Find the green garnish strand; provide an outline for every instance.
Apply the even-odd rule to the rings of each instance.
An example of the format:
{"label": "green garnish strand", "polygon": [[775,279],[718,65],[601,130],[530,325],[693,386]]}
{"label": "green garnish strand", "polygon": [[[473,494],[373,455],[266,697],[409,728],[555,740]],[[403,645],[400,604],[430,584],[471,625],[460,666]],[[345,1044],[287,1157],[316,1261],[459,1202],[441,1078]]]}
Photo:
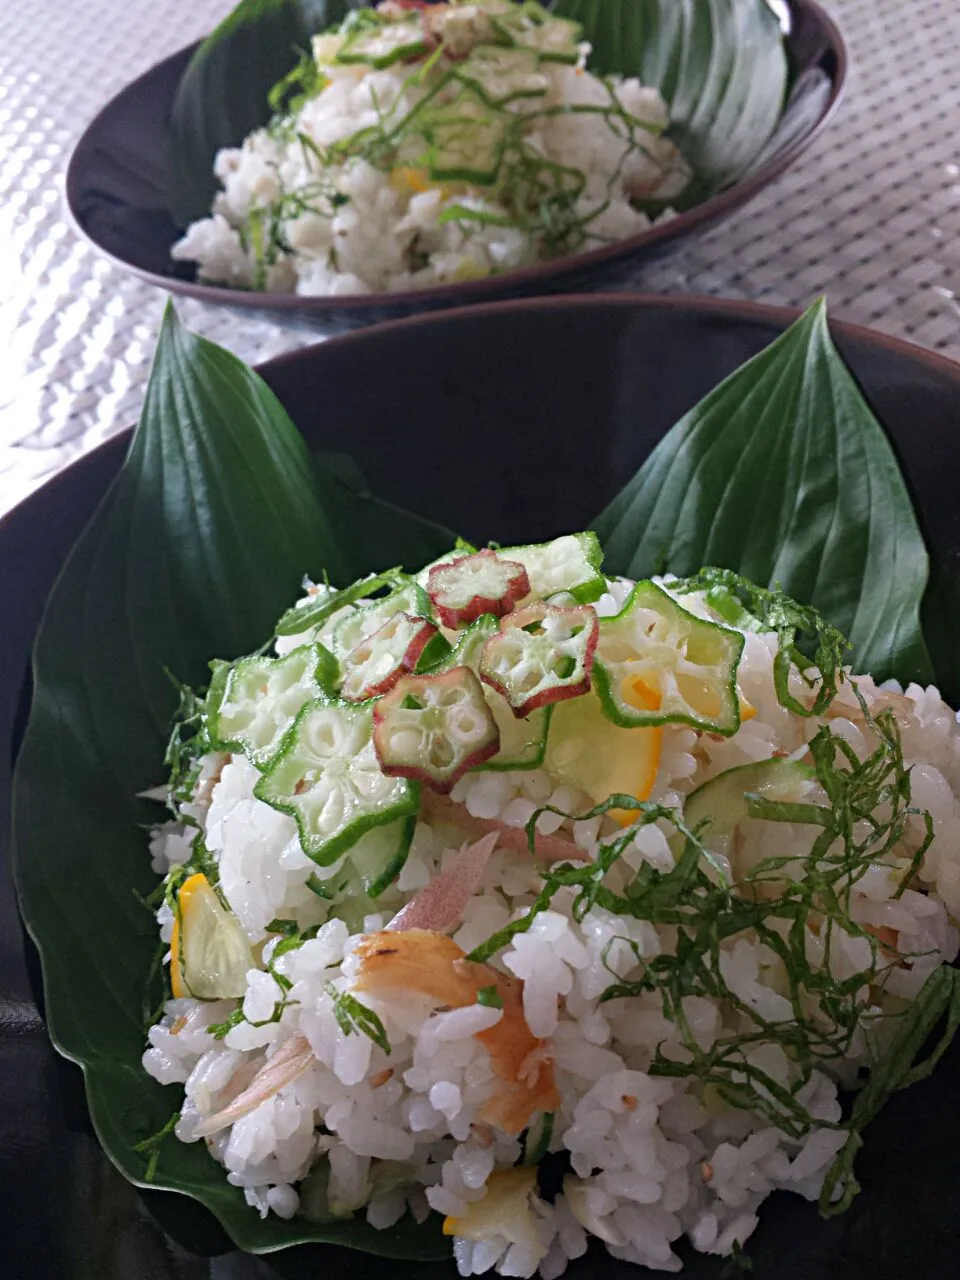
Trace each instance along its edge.
{"label": "green garnish strand", "polygon": [[480,989],[477,993],[477,1003],[484,1007],[499,1009],[503,1009],[503,1000],[499,993],[496,985],[492,985]]}
{"label": "green garnish strand", "polygon": [[[861,1189],[852,1170],[856,1155],[863,1144],[862,1131],[879,1112],[892,1094],[928,1077],[933,1071],[960,1027],[960,971],[948,966],[942,966],[931,973],[920,992],[901,1019],[896,1036],[884,1056],[872,1069],[869,1077],[856,1099],[847,1128],[850,1134],[823,1182],[819,1204],[821,1215],[829,1218],[845,1211]],[[945,1017],[946,1025],[936,1045],[926,1058],[917,1063],[917,1057],[938,1024]]]}
{"label": "green garnish strand", "polygon": [[[669,585],[669,591],[678,594],[704,592],[708,604],[724,619],[743,630],[777,632],[778,651],[774,661],[774,681],[778,700],[784,708],[804,717],[822,714],[831,703],[843,678],[843,657],[850,646],[843,634],[824,619],[815,608],[799,604],[781,590],[760,587],[732,571],[705,567],[695,576]],[[811,706],[806,706],[789,692],[789,676],[794,667],[811,690],[819,685]],[[806,657],[801,648],[807,641],[813,649],[813,658]]]}
{"label": "green garnish strand", "polygon": [[167,996],[165,991],[161,1000],[155,1004],[151,995],[155,980],[158,976],[163,974],[163,959],[169,948],[169,944],[162,941],[157,944],[151,962],[144,984],[141,1006],[144,1034],[148,1031],[162,1015]]}
{"label": "green garnish strand", "polygon": [[[528,911],[471,952],[469,960],[484,962],[527,929],[561,889],[575,890],[571,913],[578,922],[592,906],[671,930],[670,950],[648,959],[629,937],[611,939],[602,960],[615,979],[600,1000],[657,997],[664,1017],[674,1024],[685,1052],[682,1062],[665,1056],[659,1047],[648,1069],[651,1075],[690,1080],[735,1107],[755,1112],[797,1141],[817,1128],[838,1128],[850,1134],[824,1189],[823,1212],[848,1204],[857,1190],[851,1171],[862,1131],[892,1092],[928,1074],[960,1025],[960,973],[944,966],[935,971],[906,1013],[878,1009],[888,975],[905,957],[882,946],[852,915],[853,888],[872,866],[886,862],[902,849],[910,818],[921,820],[923,835],[903,870],[896,870],[898,895],[910,884],[934,835],[931,814],[910,804],[910,771],[904,762],[896,717],[887,709],[874,717],[854,684],[877,747],[861,762],[844,739],[824,725],[809,746],[826,804],[788,804],[747,796],[752,818],[805,824],[811,831],[811,846],[800,853],[764,858],[731,884],[697,832],[686,827],[679,812],[618,794],[584,814],[562,816],[579,820],[600,816],[611,809],[633,810],[641,825],[666,819],[675,829],[675,866],[665,873],[645,864],[634,874],[620,867],[619,893],[607,881],[636,834],[633,829],[600,846],[593,863],[557,863],[543,872],[543,887]],[[865,1035],[877,1061],[847,1123],[826,1122],[812,1115],[799,1096],[817,1068],[843,1062]],[[723,974],[724,945],[750,933],[770,951],[778,973],[777,990],[790,1009],[776,1019],[763,1016],[731,989]],[[724,1030],[706,1050],[694,1036],[683,1004],[693,995],[721,1004],[737,1031]],[[842,933],[866,941],[870,958],[863,969],[847,978],[834,977],[830,959]],[[792,1067],[786,1084],[757,1064],[757,1049],[779,1047]],[[917,1067],[913,1062],[929,1032],[945,1012],[949,1023],[933,1055]],[[613,967],[610,954],[619,942],[632,956],[623,973]],[[563,813],[549,805],[532,816],[526,832],[531,846],[540,812]],[[815,936],[823,962],[808,960],[808,947]]]}
{"label": "green garnish strand", "polygon": [[177,691],[179,702],[173,717],[164,757],[164,764],[170,769],[166,803],[173,816],[184,825],[197,826],[195,820],[181,812],[181,806],[193,799],[203,756],[211,749],[203,718],[205,703],[203,694],[182,683],[167,670],[167,675]]}
{"label": "green garnish strand", "polygon": [[755,1270],[753,1261],[748,1255],[744,1253],[739,1241],[734,1240],[730,1257],[726,1262],[720,1274],[720,1280],[740,1280],[747,1275],[753,1275]]}
{"label": "green garnish strand", "polygon": [[228,1017],[227,1019],[220,1023],[208,1025],[207,1031],[214,1039],[221,1040],[235,1027],[246,1021],[241,1007],[237,1007]]}
{"label": "green garnish strand", "polygon": [[347,992],[338,991],[332,982],[326,982],[324,988],[333,1001],[333,1012],[339,1025],[345,1036],[359,1032],[366,1035],[389,1056],[391,1047],[382,1022],[378,1015]]}
{"label": "green garnish strand", "polygon": [[182,884],[194,874],[202,873],[213,888],[217,889],[222,905],[230,911],[230,906],[219,889],[219,866],[215,858],[206,847],[202,832],[198,831],[191,845],[191,857],[183,864],[176,863],[171,866],[164,881],[157,887],[146,901],[154,909],[163,900],[176,915],[178,908],[178,893]]}
{"label": "green garnish strand", "polygon": [[153,1181],[155,1176],[160,1154],[160,1150],[165,1140],[173,1131],[180,1118],[180,1112],[176,1111],[162,1128],[154,1134],[138,1143],[134,1144],[133,1150],[139,1153],[149,1155],[143,1179],[148,1183]]}
{"label": "green garnish strand", "polygon": [[328,82],[311,53],[299,49],[300,57],[296,66],[271,88],[268,95],[268,102],[272,110],[280,120],[297,114],[307,101],[319,94]]}

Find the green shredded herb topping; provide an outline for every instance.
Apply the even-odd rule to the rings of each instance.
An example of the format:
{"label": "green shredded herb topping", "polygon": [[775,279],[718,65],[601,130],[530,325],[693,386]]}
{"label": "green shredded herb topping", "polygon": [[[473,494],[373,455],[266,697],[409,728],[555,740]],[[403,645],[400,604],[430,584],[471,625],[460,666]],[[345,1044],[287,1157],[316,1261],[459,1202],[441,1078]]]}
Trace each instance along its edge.
{"label": "green shredded herb topping", "polygon": [[[912,881],[934,834],[931,816],[910,803],[910,772],[904,763],[897,722],[890,710],[871,716],[861,696],[861,708],[877,746],[861,762],[845,740],[824,725],[809,747],[824,801],[791,805],[748,796],[752,818],[806,825],[812,838],[803,853],[768,857],[744,871],[732,885],[699,834],[687,827],[678,811],[618,794],[585,813],[571,816],[549,805],[532,815],[526,831],[532,849],[537,818],[545,811],[580,820],[599,816],[614,808],[634,811],[640,825],[662,822],[673,832],[674,868],[663,872],[645,864],[634,874],[621,861],[637,829],[600,845],[594,862],[554,864],[544,871],[541,891],[528,911],[471,952],[468,959],[485,962],[531,925],[561,891],[574,892],[571,913],[579,922],[594,905],[624,918],[646,921],[662,930],[663,951],[648,958],[633,939],[618,936],[608,943],[602,959],[614,979],[601,1001],[652,996],[677,1030],[683,1054],[668,1057],[659,1046],[649,1067],[650,1074],[688,1080],[728,1105],[757,1113],[797,1141],[823,1126],[850,1133],[826,1184],[822,1208],[830,1213],[857,1194],[851,1170],[861,1131],[891,1093],[929,1072],[960,1023],[960,972],[944,967],[935,971],[911,1006],[884,993],[889,973],[915,957],[892,951],[852,917],[854,886],[877,863],[890,865],[901,893]],[[876,1064],[848,1122],[827,1122],[811,1114],[802,1097],[817,1068],[838,1066],[866,1047]],[[724,972],[735,939],[749,935],[768,949],[777,991],[790,1009],[781,1019],[767,1018],[731,987]],[[686,1001],[696,995],[719,1003],[726,1015],[718,1038],[704,1049],[690,1024]],[[865,940],[869,959],[864,968],[847,977],[835,976],[833,960],[842,937]],[[948,1012],[948,1026],[933,1055],[919,1068],[912,1063],[937,1018]],[[763,1065],[770,1046],[782,1051],[790,1067],[786,1084]],[[903,852],[912,818],[923,834],[908,859]],[[613,967],[612,954],[617,947],[629,956],[627,969]]]}
{"label": "green shredded herb topping", "polygon": [[189,815],[182,812],[182,806],[192,801],[202,765],[202,758],[211,748],[204,721],[205,697],[180,681],[167,670],[167,676],[176,689],[179,701],[173,717],[163,761],[169,770],[167,805],[176,820],[188,826],[197,826],[196,821]]}
{"label": "green shredded herb topping", "polygon": [[332,982],[326,982],[324,988],[333,1001],[333,1011],[339,1026],[346,1036],[358,1032],[367,1036],[389,1056],[391,1047],[382,1022],[378,1015],[347,992],[338,991]]}
{"label": "green shredded herb topping", "polygon": [[159,1159],[161,1147],[166,1139],[174,1130],[180,1118],[180,1112],[176,1111],[159,1131],[138,1143],[134,1144],[133,1150],[141,1154],[148,1154],[148,1159],[144,1175],[144,1180],[149,1183],[154,1179]]}

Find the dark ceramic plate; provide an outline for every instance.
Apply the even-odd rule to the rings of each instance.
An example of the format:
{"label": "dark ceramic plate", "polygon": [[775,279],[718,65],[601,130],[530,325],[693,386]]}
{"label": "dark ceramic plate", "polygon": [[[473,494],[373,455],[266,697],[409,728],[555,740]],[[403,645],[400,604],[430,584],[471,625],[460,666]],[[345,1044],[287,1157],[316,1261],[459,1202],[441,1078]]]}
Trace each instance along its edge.
{"label": "dark ceramic plate", "polygon": [[[261,370],[314,449],[352,452],[377,493],[466,531],[495,530],[504,541],[521,543],[579,526],[615,494],[675,420],[788,325],[791,313],[744,304],[620,296],[510,302],[416,318],[334,340],[267,364]],[[266,1280],[277,1275],[345,1280],[361,1270],[372,1280],[454,1280],[453,1265],[404,1265],[315,1246],[215,1266],[185,1260],[143,1214],[122,1233],[117,1224],[135,1193],[106,1177],[106,1164],[88,1141],[83,1165],[74,1156],[84,1113],[75,1067],[56,1063],[31,1000],[9,880],[0,881],[0,1183],[5,1189],[4,1274],[163,1280]],[[750,1248],[760,1280],[948,1280],[960,1255],[960,1041],[932,1080],[896,1097],[872,1129],[858,1167],[865,1191],[845,1218],[824,1224],[813,1205],[781,1194],[765,1206]],[[833,334],[897,448],[935,556],[955,560],[960,556],[960,437],[956,432],[960,366],[889,338],[837,324]],[[117,471],[130,435],[126,432],[76,463],[0,522],[0,598],[4,603],[4,639],[0,655],[0,833],[8,830],[9,764],[24,717],[27,658],[46,594],[72,543]],[[153,1191],[146,1202],[173,1237],[196,1252],[221,1252],[231,1245],[206,1211],[181,1197]],[[642,1280],[643,1273],[599,1256],[573,1266],[570,1280],[606,1273],[618,1280]],[[718,1280],[719,1261],[690,1254],[686,1276]],[[26,1264],[48,1256],[57,1260],[47,1270]],[[96,1267],[86,1265],[96,1237]]]}
{"label": "dark ceramic plate", "polygon": [[792,90],[778,129],[754,168],[734,184],[695,207],[630,239],[506,276],[403,293],[324,298],[248,292],[196,282],[192,264],[172,262],[169,251],[181,233],[168,210],[163,188],[167,122],[179,80],[196,46],[183,49],[152,68],[113,99],[92,122],[76,146],[66,175],[66,202],[79,232],[119,265],[155,285],[213,303],[268,312],[285,322],[336,330],[429,309],[507,297],[609,285],[638,262],[661,253],[679,239],[713,225],[753,198],[787,169],[821,132],[837,107],[846,79],[847,55],[839,30],[815,0],[789,0],[792,24],[787,41]]}

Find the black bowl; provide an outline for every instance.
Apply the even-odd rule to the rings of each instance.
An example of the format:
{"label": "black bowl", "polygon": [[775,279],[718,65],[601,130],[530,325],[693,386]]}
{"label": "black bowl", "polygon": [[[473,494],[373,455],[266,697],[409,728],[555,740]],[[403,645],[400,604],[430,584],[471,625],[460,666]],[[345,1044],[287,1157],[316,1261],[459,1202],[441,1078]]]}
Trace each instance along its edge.
{"label": "black bowl", "polygon": [[847,56],[841,33],[815,0],[789,0],[792,23],[787,42],[792,91],[779,127],[759,163],[734,184],[686,212],[621,242],[499,277],[408,292],[329,298],[251,292],[196,282],[193,264],[173,262],[169,251],[181,233],[168,208],[163,188],[167,123],[179,80],[197,45],[179,51],[152,68],[108,103],[85,131],[74,151],[66,175],[66,203],[78,231],[115,262],[153,285],[208,302],[267,313],[282,322],[334,331],[425,310],[494,299],[609,285],[622,278],[639,261],[662,253],[679,239],[712,226],[749,201],[785,171],[818,136],[839,104],[846,78]]}
{"label": "black bowl", "polygon": [[[617,491],[671,424],[723,378],[782,332],[794,315],[750,304],[618,296],[511,302],[406,320],[325,343],[269,363],[261,369],[313,448],[352,452],[377,493],[470,533],[524,542],[581,525]],[[960,1072],[960,1042],[931,1080],[897,1096],[871,1130],[857,1168],[865,1190],[846,1217],[827,1224],[798,1197],[778,1196],[764,1208],[750,1247],[760,1280],[947,1280],[960,1253],[960,1114],[954,1103]],[[88,1139],[83,1164],[72,1156],[85,1115],[75,1069],[55,1059],[33,1005],[9,880],[0,880],[0,1180],[7,1191],[5,1254],[11,1277],[30,1274],[26,1262],[55,1251],[61,1261],[46,1274],[85,1276],[79,1253],[95,1236],[106,1252],[124,1194],[137,1205],[133,1191],[108,1185]],[[65,556],[120,465],[130,434],[124,433],[81,459],[0,521],[0,597],[4,602],[4,638],[0,658],[0,833],[8,828],[10,762],[23,724],[29,649],[46,597]],[[899,453],[935,558],[955,559],[960,551],[960,509],[955,499],[960,460],[956,415],[960,397],[960,365],[869,331],[836,324],[833,333]],[[317,1275],[344,1280],[361,1269],[373,1280],[453,1280],[453,1266],[410,1267],[313,1245],[229,1267],[234,1279]],[[226,1250],[231,1244],[201,1205],[154,1191],[147,1203],[176,1239],[197,1252]],[[143,1275],[158,1280],[200,1276],[141,1218],[129,1237],[139,1242],[122,1267],[98,1269],[97,1277]],[[691,1254],[686,1275],[717,1280],[718,1260]],[[592,1265],[622,1280],[639,1280],[640,1272],[597,1257]],[[570,1280],[591,1275],[590,1261],[573,1267]]]}

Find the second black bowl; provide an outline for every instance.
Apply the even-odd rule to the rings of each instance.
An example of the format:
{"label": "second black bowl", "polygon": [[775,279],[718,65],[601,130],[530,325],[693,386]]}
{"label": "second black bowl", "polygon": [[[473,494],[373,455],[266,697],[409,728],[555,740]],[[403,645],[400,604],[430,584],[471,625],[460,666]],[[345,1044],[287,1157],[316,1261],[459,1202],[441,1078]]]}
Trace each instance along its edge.
{"label": "second black bowl", "polygon": [[411,291],[330,298],[251,292],[198,282],[191,264],[173,262],[169,250],[182,233],[169,211],[164,188],[168,122],[179,82],[196,46],[186,47],[159,63],[110,101],[85,131],[72,156],[66,178],[67,206],[79,232],[117,264],[152,284],[202,301],[268,313],[281,322],[335,331],[425,310],[503,298],[605,286],[624,278],[637,263],[662,253],[676,242],[716,224],[747,203],[789,168],[823,130],[841,99],[847,72],[846,48],[838,28],[815,0],[789,0],[791,27],[786,40],[791,89],[780,123],[759,160],[736,182],[693,207],[630,238],[502,276]]}

